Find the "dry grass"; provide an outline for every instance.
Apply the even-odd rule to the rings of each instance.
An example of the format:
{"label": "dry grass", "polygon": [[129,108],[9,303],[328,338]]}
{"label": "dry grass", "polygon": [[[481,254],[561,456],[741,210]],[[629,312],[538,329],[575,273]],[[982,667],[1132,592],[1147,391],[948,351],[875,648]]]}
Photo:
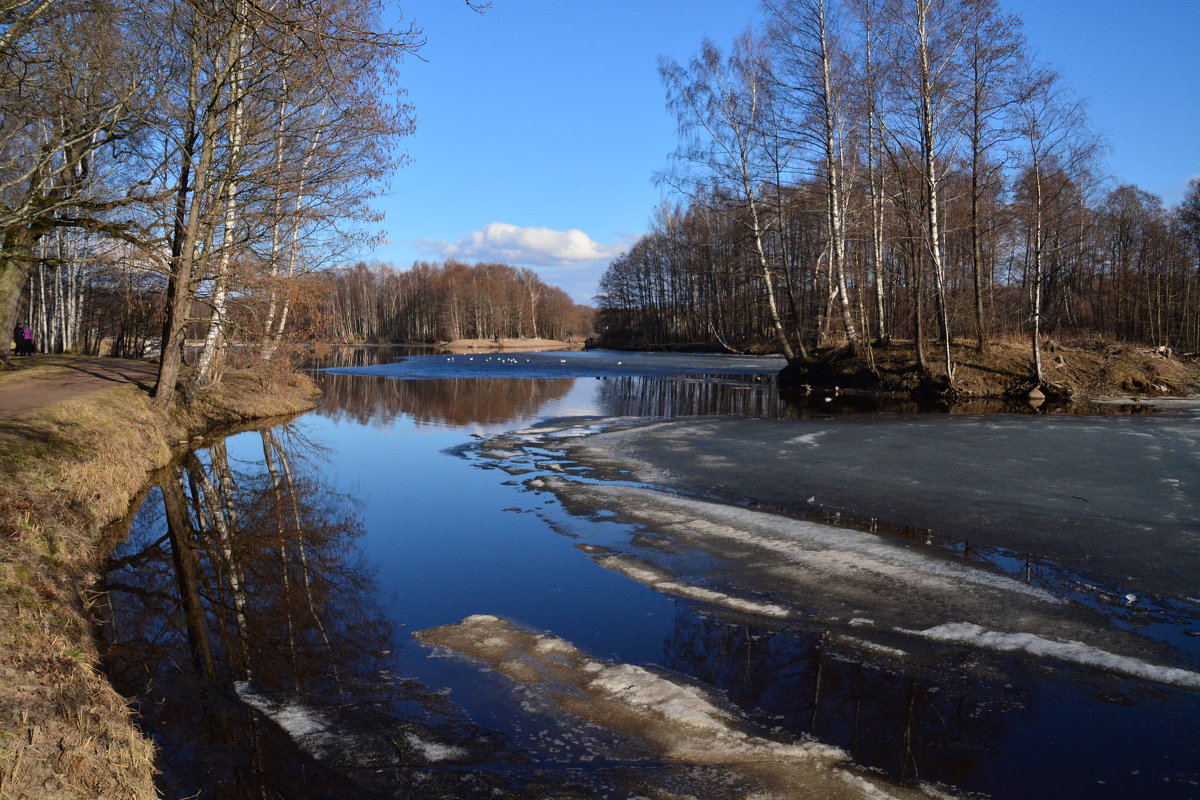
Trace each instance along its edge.
{"label": "dry grass", "polygon": [[[94,585],[104,551],[101,528],[124,514],[149,472],[170,462],[174,446],[213,426],[301,411],[312,407],[317,392],[305,377],[265,378],[235,373],[221,386],[201,394],[186,408],[169,414],[156,409],[136,385],[123,385],[86,395],[18,418],[0,420],[0,798],[126,798],[136,800],[156,797],[153,782],[153,747],[135,728],[125,702],[101,674],[91,624],[89,587]],[[5,382],[26,378],[20,373],[6,373]],[[42,375],[56,364],[38,365]]]}
{"label": "dry grass", "polygon": [[[1044,388],[1064,398],[1115,396],[1183,395],[1200,392],[1200,361],[1194,358],[1169,358],[1146,349],[1099,340],[1084,340],[1072,342],[1047,342],[1043,352]],[[940,393],[946,391],[946,373],[941,349],[929,346],[925,354],[930,373],[924,376],[917,370],[911,342],[897,342],[888,346],[871,348],[869,356],[875,367],[872,371],[865,356],[844,348],[819,353],[816,361],[792,377],[797,383],[899,393]],[[960,397],[1014,397],[1026,393],[1034,384],[1029,343],[1024,341],[993,341],[983,354],[966,342],[956,342],[950,351],[954,370],[953,395]]]}

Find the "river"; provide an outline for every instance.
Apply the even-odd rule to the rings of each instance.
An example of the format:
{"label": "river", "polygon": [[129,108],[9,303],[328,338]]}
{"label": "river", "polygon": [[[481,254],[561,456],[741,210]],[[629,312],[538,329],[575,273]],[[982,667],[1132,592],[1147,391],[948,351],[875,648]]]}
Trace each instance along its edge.
{"label": "river", "polygon": [[436,355],[410,349],[360,348],[335,351],[315,373],[326,395],[318,410],[286,423],[205,442],[157,476],[120,526],[99,588],[106,670],[159,748],[164,797],[871,797],[1199,797],[1200,782],[1200,409],[1187,403],[1163,412],[1095,405],[1084,415],[989,405],[936,410],[836,396],[781,398],[773,383],[778,359],[594,352]]}

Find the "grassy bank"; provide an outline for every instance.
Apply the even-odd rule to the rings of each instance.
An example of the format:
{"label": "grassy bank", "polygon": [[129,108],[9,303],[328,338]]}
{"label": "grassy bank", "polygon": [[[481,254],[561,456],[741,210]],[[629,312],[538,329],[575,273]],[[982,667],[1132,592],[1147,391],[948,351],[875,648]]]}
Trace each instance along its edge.
{"label": "grassy bank", "polygon": [[[1098,339],[1047,344],[1042,356],[1047,392],[1064,399],[1121,396],[1138,397],[1200,393],[1200,361],[1195,357],[1174,357],[1152,350]],[[810,363],[793,363],[781,375],[781,387],[808,385],[816,389],[839,388],[892,394],[902,396],[947,393],[948,384],[941,351],[931,348],[925,353],[929,372],[919,370],[911,343],[895,343],[856,353],[850,348],[827,349],[816,353]],[[982,354],[969,344],[957,341],[951,351],[954,374],[952,396],[963,398],[1021,397],[1034,386],[1029,345],[1023,342],[993,342]]]}
{"label": "grassy bank", "polygon": [[[135,728],[125,703],[101,673],[89,615],[90,591],[108,543],[102,541],[101,528],[122,516],[151,471],[169,463],[174,453],[195,435],[247,420],[300,412],[314,406],[318,392],[305,376],[267,378],[231,373],[220,386],[203,392],[187,407],[167,414],[153,406],[144,390],[133,384],[119,384],[14,418],[0,419],[0,798],[154,798],[152,747]],[[0,372],[0,383],[30,381],[30,374]],[[42,365],[39,370],[68,368]]]}

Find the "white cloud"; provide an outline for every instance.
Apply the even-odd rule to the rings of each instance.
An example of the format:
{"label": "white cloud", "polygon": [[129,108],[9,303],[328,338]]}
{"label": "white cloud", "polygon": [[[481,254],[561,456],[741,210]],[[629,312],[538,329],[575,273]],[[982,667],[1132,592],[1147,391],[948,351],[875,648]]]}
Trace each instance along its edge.
{"label": "white cloud", "polygon": [[628,245],[624,243],[604,244],[597,242],[579,229],[562,231],[541,227],[523,227],[501,222],[493,222],[453,243],[426,240],[423,244],[441,254],[442,258],[476,261],[488,261],[545,266],[565,266],[611,259],[625,251]]}

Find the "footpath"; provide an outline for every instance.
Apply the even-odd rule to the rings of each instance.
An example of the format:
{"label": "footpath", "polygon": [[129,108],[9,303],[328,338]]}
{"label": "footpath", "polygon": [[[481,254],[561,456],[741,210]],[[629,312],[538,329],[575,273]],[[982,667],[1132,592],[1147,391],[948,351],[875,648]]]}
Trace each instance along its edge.
{"label": "footpath", "polygon": [[156,379],[158,365],[151,362],[98,357],[35,355],[12,359],[12,366],[7,370],[0,370],[0,418],[19,417],[43,407],[59,403],[121,384],[132,383],[148,390]]}

